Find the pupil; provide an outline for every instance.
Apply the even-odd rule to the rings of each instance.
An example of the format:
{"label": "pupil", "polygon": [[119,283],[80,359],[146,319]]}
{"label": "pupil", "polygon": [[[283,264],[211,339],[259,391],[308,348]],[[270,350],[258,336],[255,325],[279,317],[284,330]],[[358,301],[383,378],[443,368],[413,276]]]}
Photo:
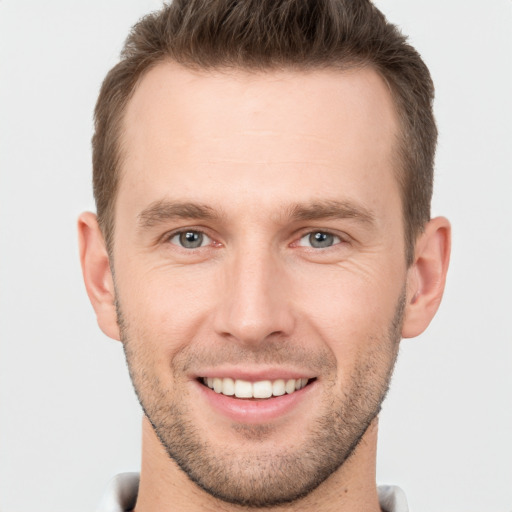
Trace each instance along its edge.
{"label": "pupil", "polygon": [[194,232],[185,232],[180,235],[180,242],[183,247],[188,248],[196,248],[201,246],[203,239],[202,233]]}
{"label": "pupil", "polygon": [[333,242],[333,235],[327,233],[321,232],[317,232],[310,235],[310,242],[312,247],[319,248],[323,248],[331,246]]}

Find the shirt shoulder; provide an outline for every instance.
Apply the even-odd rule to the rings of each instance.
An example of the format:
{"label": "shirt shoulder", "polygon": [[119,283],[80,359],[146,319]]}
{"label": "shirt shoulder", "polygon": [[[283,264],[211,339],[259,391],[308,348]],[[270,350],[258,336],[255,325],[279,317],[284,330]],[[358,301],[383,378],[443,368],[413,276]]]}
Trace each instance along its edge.
{"label": "shirt shoulder", "polygon": [[378,487],[379,503],[383,512],[409,512],[409,509],[406,497],[404,491],[399,487],[391,485],[383,485]]}
{"label": "shirt shoulder", "polygon": [[133,472],[129,473],[121,473],[112,478],[108,484],[96,512],[130,512],[135,506],[138,492],[139,482],[139,473]]}

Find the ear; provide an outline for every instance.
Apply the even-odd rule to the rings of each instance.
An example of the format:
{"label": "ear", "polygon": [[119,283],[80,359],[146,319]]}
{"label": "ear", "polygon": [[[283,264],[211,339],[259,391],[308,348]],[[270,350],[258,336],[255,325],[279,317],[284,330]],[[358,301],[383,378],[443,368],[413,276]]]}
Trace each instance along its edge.
{"label": "ear", "polygon": [[440,304],[444,289],[449,262],[451,242],[451,227],[449,221],[443,217],[437,217],[428,222],[424,231],[419,237],[415,246],[415,260],[408,270],[406,303],[405,316],[401,335],[405,338],[414,337],[422,333],[428,326],[435,314]]}
{"label": "ear", "polygon": [[120,340],[120,336],[115,305],[115,289],[108,256],[103,236],[99,227],[96,215],[85,211],[78,219],[78,229],[80,258],[85,286],[90,300],[96,314],[98,325],[105,334],[113,339]]}

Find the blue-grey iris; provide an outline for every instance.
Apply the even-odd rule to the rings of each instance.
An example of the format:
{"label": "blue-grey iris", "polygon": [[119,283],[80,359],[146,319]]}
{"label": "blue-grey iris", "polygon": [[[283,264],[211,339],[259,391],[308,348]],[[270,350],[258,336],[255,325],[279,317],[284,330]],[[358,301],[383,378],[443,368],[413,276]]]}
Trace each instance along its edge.
{"label": "blue-grey iris", "polygon": [[309,242],[313,248],[324,248],[332,246],[334,243],[334,235],[328,233],[322,232],[314,232],[309,235]]}
{"label": "blue-grey iris", "polygon": [[201,246],[203,242],[203,235],[201,232],[193,231],[189,231],[183,232],[179,235],[179,241],[181,245],[185,248],[191,248],[189,249],[197,248]]}

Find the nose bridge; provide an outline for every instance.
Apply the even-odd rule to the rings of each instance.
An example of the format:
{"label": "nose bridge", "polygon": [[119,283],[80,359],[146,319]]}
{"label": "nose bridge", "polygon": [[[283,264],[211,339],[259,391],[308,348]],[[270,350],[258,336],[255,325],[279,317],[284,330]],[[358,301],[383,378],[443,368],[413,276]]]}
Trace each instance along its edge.
{"label": "nose bridge", "polygon": [[252,244],[232,253],[229,258],[229,264],[225,265],[223,275],[223,285],[216,316],[217,332],[234,338],[241,343],[252,344],[261,342],[272,335],[287,336],[293,327],[293,316],[290,304],[286,297],[286,276],[280,260],[268,244]]}

